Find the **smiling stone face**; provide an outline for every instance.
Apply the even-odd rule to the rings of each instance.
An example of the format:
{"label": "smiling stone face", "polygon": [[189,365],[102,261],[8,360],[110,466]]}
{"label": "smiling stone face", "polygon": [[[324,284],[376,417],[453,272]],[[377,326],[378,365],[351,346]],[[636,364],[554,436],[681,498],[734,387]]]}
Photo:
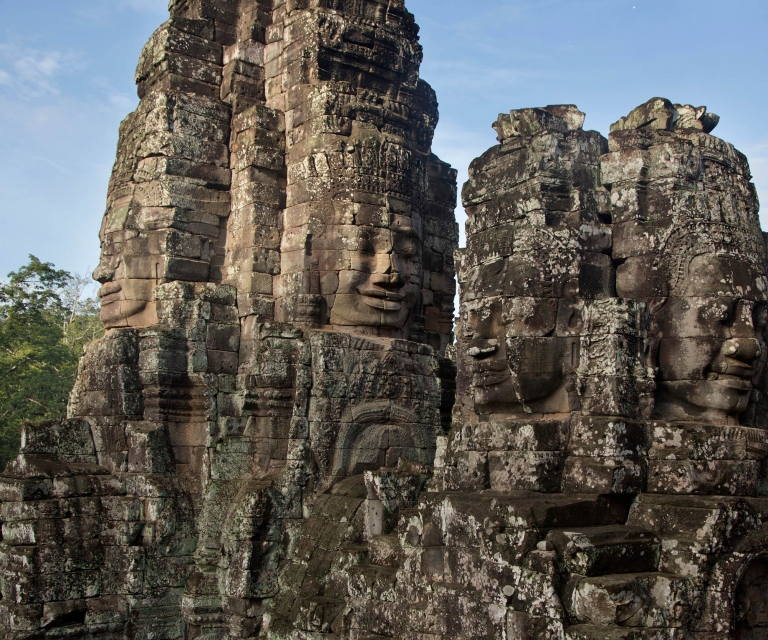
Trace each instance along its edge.
{"label": "smiling stone face", "polygon": [[621,297],[647,301],[651,314],[651,336],[656,376],[655,417],[663,420],[728,425],[747,424],[761,395],[766,352],[764,340],[768,286],[765,243],[758,218],[759,206],[746,158],[729,144],[709,134],[719,119],[703,107],[696,109],[657,99],[639,107],[612,127],[609,153],[602,157],[603,181],[611,195],[614,235],[613,258],[617,263],[617,291]]}
{"label": "smiling stone face", "polygon": [[[102,284],[99,294],[102,303],[101,318],[106,328],[147,327],[157,324],[154,295],[156,286],[175,281],[202,283],[217,279],[217,268],[210,269],[217,245],[223,250],[222,222],[229,215],[231,174],[228,168],[229,154],[225,141],[229,139],[231,112],[229,106],[213,98],[175,93],[145,86],[146,93],[137,108],[121,125],[117,155],[108,192],[106,210],[100,231],[101,259],[93,277]],[[153,37],[145,52],[168,45],[179,34],[167,23]]]}
{"label": "smiling stone face", "polygon": [[102,284],[98,294],[101,301],[100,319],[107,329],[125,327],[145,327],[156,323],[157,319],[153,295],[154,289],[158,282],[160,256],[153,256],[158,258],[158,264],[150,264],[152,256],[142,256],[130,255],[131,248],[139,234],[125,229],[108,229],[102,233],[101,259],[98,267],[93,274],[93,278]]}
{"label": "smiling stone face", "polygon": [[403,329],[414,310],[422,284],[421,263],[422,251],[421,232],[412,219],[403,219],[399,225],[392,225],[393,228],[380,228],[369,226],[356,226],[351,235],[355,249],[349,252],[348,268],[340,270],[338,276],[338,288],[330,308],[330,321],[333,326],[368,327],[385,327],[397,330]]}
{"label": "smiling stone face", "polygon": [[[452,339],[453,301],[455,294],[453,252],[458,244],[458,231],[453,214],[456,199],[455,172],[410,136],[413,131],[397,137],[389,125],[378,128],[370,122],[367,108],[356,111],[348,105],[371,98],[370,92],[346,96],[347,106],[325,104],[324,111],[339,108],[339,127],[287,149],[287,194],[280,251],[280,268],[274,287],[276,319],[331,331],[411,340],[426,343],[443,352]],[[312,108],[319,108],[331,87],[323,84],[316,89]],[[349,113],[358,113],[362,120],[349,122]],[[424,95],[435,108],[431,92]],[[306,156],[306,148],[312,147],[311,157]]]}
{"label": "smiling stone face", "polygon": [[582,131],[583,114],[571,105],[514,111],[500,117],[495,126],[501,143],[473,162],[463,196],[468,215],[467,244],[459,271],[462,299],[459,346],[459,401],[469,409],[467,420],[507,420],[561,418],[576,408],[572,387],[580,355],[579,300],[610,297],[613,290],[613,266],[605,252],[610,242],[598,214],[599,169],[597,161],[606,141],[597,133]]}
{"label": "smiling stone face", "polygon": [[766,277],[748,263],[721,255],[707,254],[697,256],[690,261],[686,275],[667,302],[655,314],[655,323],[659,331],[657,416],[667,419],[679,420],[694,416],[716,424],[737,424],[737,416],[746,410],[756,381],[765,364],[766,293]]}
{"label": "smiling stone face", "polygon": [[568,403],[564,388],[568,339],[555,333],[559,302],[552,299],[520,298],[503,300],[497,298],[477,305],[469,305],[467,320],[463,337],[467,340],[466,354],[469,358],[474,402],[477,410],[483,413],[503,415],[568,412]]}

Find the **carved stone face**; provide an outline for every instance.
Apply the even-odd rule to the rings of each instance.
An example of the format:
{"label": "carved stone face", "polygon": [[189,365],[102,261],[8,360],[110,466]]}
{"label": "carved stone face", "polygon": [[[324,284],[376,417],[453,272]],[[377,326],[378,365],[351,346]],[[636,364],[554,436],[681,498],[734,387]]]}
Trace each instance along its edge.
{"label": "carved stone face", "polygon": [[356,249],[350,252],[350,268],[339,271],[338,289],[331,308],[330,320],[332,325],[366,327],[385,327],[397,330],[402,329],[409,319],[416,305],[421,285],[421,248],[420,232],[410,219],[403,224],[386,228],[359,226],[355,228]]}
{"label": "carved stone face", "polygon": [[109,234],[102,247],[100,264],[93,274],[93,278],[102,284],[98,294],[101,300],[100,319],[107,329],[125,327],[145,327],[157,323],[155,304],[152,300],[157,279],[135,278],[137,269],[151,270],[151,265],[143,264],[153,256],[125,256],[125,232]]}
{"label": "carved stone face", "polygon": [[467,355],[471,361],[472,389],[476,410],[493,414],[552,413],[567,409],[566,397],[559,391],[564,391],[564,358],[566,351],[566,340],[552,335],[555,328],[558,304],[553,299],[516,298],[489,302],[470,310],[467,329],[468,346]]}
{"label": "carved stone face", "polygon": [[723,255],[708,254],[697,256],[691,260],[687,275],[667,301],[656,313],[654,320],[659,332],[657,415],[664,419],[701,419],[717,424],[738,424],[738,415],[747,408],[755,380],[764,366],[766,352],[763,333],[766,325],[766,277],[748,263]]}

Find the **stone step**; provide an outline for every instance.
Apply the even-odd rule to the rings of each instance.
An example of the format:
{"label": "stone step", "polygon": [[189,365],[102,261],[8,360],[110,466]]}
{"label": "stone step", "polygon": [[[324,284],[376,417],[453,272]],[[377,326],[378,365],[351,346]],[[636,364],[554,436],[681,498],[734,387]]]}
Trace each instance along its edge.
{"label": "stone step", "polygon": [[556,550],[565,571],[586,576],[597,576],[616,573],[635,573],[652,572],[657,570],[661,548],[660,542],[653,532],[637,527],[617,525],[608,526],[559,529],[552,529],[545,540]]}
{"label": "stone step", "polygon": [[562,594],[563,604],[572,621],[579,624],[612,627],[680,628],[685,626],[689,619],[692,588],[688,579],[676,574],[650,573],[620,574],[591,577],[572,575],[566,584]]}
{"label": "stone step", "polygon": [[690,637],[687,630],[673,628],[641,629],[626,627],[608,627],[592,625],[575,625],[566,629],[565,640],[686,640]]}
{"label": "stone step", "polygon": [[662,541],[662,549],[659,566],[659,571],[666,572],[693,578],[700,577],[702,572],[707,570],[708,560],[711,556],[713,551],[711,542],[702,540],[692,536],[670,538]]}
{"label": "stone step", "polygon": [[637,497],[631,509],[628,524],[652,527],[662,541],[662,551],[658,570],[696,578],[709,562],[709,558],[730,541],[740,536],[745,527],[752,528],[761,517],[761,499],[748,499],[717,496],[680,496],[645,494]]}
{"label": "stone step", "polygon": [[355,566],[359,566],[368,563],[370,552],[369,546],[347,544],[343,544],[336,555],[331,566],[331,570],[336,571],[346,571]]}
{"label": "stone step", "polygon": [[[475,548],[490,546],[497,550],[502,560],[518,566],[530,550],[530,546],[541,539],[541,532],[564,527],[592,527],[624,524],[629,512],[629,501],[626,496],[568,495],[557,494],[551,495],[517,492],[509,495],[497,493],[426,493],[420,497],[417,515],[400,519],[408,523],[403,538],[404,544],[414,546],[432,546],[445,544],[450,547]],[[478,527],[479,522],[489,523]],[[444,518],[439,514],[451,514]]]}

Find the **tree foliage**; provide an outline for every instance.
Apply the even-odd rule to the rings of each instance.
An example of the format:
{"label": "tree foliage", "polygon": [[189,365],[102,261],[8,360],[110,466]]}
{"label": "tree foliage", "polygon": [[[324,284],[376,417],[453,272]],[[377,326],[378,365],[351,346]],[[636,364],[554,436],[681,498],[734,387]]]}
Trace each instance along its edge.
{"label": "tree foliage", "polygon": [[65,418],[68,394],[74,383],[78,362],[85,345],[103,332],[99,319],[99,308],[96,300],[85,295],[91,283],[89,278],[71,274],[30,255],[28,264],[9,274],[7,280],[0,283],[0,468],[18,452],[21,425],[27,422]]}

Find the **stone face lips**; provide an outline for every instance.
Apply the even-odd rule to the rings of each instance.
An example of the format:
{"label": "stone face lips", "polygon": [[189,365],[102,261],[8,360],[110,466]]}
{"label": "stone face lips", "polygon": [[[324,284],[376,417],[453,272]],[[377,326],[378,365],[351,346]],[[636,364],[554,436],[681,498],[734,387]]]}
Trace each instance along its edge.
{"label": "stone face lips", "polygon": [[[413,18],[399,0],[173,0],[169,18],[142,51],[135,78],[142,103],[123,123],[101,231],[102,259],[97,270],[106,335],[86,350],[70,400],[68,421],[24,427],[21,453],[0,478],[0,637],[16,640],[59,638],[349,638],[548,639],[757,637],[765,628],[766,480],[766,251],[746,158],[710,133],[720,119],[706,109],[655,98],[612,125],[610,139],[582,128],[586,117],[573,104],[514,110],[493,123],[500,143],[472,163],[462,196],[467,213],[467,248],[457,252],[456,172],[430,152],[438,114],[435,94],[419,76],[421,51]],[[457,270],[461,302],[454,346],[453,305]]]}

